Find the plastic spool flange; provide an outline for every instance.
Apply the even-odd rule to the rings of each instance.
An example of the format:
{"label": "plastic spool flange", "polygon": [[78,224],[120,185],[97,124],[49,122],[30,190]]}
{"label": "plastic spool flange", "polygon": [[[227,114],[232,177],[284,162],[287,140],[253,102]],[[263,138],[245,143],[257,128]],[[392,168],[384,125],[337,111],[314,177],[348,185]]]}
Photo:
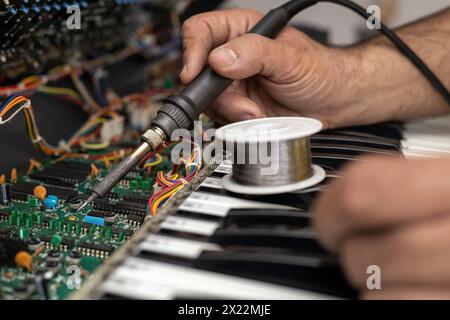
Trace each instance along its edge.
{"label": "plastic spool flange", "polygon": [[[266,118],[246,121],[235,123],[219,128],[216,132],[216,138],[220,141],[224,142],[228,139],[236,143],[267,142],[269,140],[255,140],[261,130],[271,130],[276,133],[278,139],[284,141],[309,137],[319,132],[322,128],[322,123],[315,119],[296,117],[282,117],[280,118]],[[274,186],[243,185],[238,183],[232,179],[232,174],[229,174],[222,179],[222,185],[227,190],[236,193],[254,195],[262,195],[279,194],[298,191],[312,187],[323,181],[326,177],[326,173],[324,169],[316,165],[312,165],[312,169],[313,173],[311,177],[301,181],[284,185]]]}

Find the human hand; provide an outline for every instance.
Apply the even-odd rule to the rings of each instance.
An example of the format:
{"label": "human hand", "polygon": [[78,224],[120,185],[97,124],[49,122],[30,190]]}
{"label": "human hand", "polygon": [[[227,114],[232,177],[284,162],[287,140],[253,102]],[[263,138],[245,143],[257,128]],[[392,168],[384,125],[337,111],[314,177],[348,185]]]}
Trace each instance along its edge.
{"label": "human hand", "polygon": [[312,40],[296,29],[288,27],[283,30],[275,41],[256,34],[245,34],[261,19],[261,14],[253,10],[235,9],[200,14],[189,19],[183,24],[184,48],[184,68],[181,74],[181,81],[186,84],[193,80],[208,62],[219,75],[236,80],[215,102],[208,112],[216,121],[223,123],[268,116],[306,116],[316,118],[322,121],[326,127],[333,127],[347,123],[349,111],[345,109],[349,95],[346,91],[352,89],[351,78],[357,63],[344,50],[328,48]]}
{"label": "human hand", "polygon": [[[450,255],[448,251],[450,240],[450,178],[450,160],[424,160],[368,159],[366,161],[350,166],[343,170],[342,177],[331,184],[314,205],[313,210],[315,217],[314,224],[324,246],[338,255],[350,283],[359,290],[362,298],[371,299],[450,299]],[[368,290],[366,283],[368,277],[367,268],[372,265],[379,266],[381,271],[381,290]]]}

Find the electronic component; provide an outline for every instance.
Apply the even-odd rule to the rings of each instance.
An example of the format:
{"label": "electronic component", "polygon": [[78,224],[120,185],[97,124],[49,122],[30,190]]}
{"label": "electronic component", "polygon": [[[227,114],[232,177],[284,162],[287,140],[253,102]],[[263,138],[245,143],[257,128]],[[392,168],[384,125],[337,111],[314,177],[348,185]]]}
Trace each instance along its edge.
{"label": "electronic component", "polygon": [[80,262],[82,257],[81,253],[75,250],[71,250],[68,255],[67,258],[67,263],[70,265],[76,265]]}
{"label": "electronic component", "polygon": [[26,269],[29,272],[31,269],[32,258],[30,254],[28,252],[24,251],[19,251],[15,256],[15,263],[16,263],[18,267]]}
{"label": "electronic component", "polygon": [[105,224],[105,219],[100,217],[96,217],[88,215],[86,215],[83,220],[83,222],[84,222],[95,225],[100,226],[104,226]]}
{"label": "electronic component", "polygon": [[11,188],[9,184],[4,183],[0,185],[0,200],[2,205],[8,205],[11,200]]}
{"label": "electronic component", "polygon": [[46,207],[50,209],[55,209],[58,204],[58,197],[54,195],[48,195],[44,202],[43,202]]}
{"label": "electronic component", "polygon": [[44,200],[47,194],[47,190],[46,189],[44,186],[39,185],[34,188],[33,191],[34,196],[41,200]]}
{"label": "electronic component", "polygon": [[81,242],[83,243],[78,244],[77,249],[79,252],[88,256],[93,256],[101,258],[106,258],[114,251],[114,247],[113,247],[109,245],[103,245],[91,243]]}

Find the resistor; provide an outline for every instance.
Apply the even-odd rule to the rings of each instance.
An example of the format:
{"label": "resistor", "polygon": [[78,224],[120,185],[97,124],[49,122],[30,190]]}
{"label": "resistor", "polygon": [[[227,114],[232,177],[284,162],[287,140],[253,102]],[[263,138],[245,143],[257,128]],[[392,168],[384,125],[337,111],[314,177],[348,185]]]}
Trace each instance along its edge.
{"label": "resistor", "polygon": [[10,182],[12,183],[16,183],[17,181],[17,169],[15,168],[14,167],[11,171],[10,178]]}

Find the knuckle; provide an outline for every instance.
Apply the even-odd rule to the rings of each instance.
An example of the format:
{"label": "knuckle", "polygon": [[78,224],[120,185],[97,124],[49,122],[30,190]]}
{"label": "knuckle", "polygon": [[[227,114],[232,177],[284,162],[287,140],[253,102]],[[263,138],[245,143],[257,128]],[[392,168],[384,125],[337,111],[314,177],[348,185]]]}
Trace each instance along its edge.
{"label": "knuckle", "polygon": [[182,33],[184,37],[185,37],[192,32],[190,31],[193,30],[195,23],[196,25],[196,19],[197,19],[194,15],[194,17],[189,18],[183,23],[182,28]]}
{"label": "knuckle", "polygon": [[189,18],[183,23],[182,28],[182,33],[184,37],[188,37],[191,35],[197,34],[199,31],[199,27],[200,27],[208,21],[211,17],[212,13],[203,13],[191,17]]}

